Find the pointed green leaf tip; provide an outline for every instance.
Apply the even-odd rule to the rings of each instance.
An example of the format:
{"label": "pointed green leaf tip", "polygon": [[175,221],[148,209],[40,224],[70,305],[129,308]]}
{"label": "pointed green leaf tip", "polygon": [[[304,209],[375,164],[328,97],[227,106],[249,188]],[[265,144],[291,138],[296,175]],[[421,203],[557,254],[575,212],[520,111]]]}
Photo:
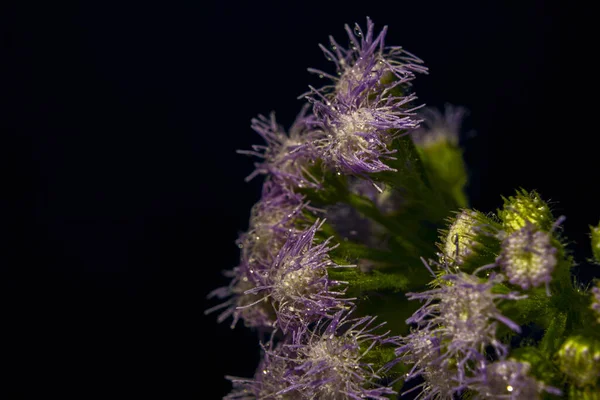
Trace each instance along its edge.
{"label": "pointed green leaf tip", "polygon": [[593,255],[594,261],[600,264],[600,222],[596,227],[592,226],[590,226],[591,234],[590,232],[591,240],[592,253]]}
{"label": "pointed green leaf tip", "polygon": [[427,107],[419,112],[419,116],[422,120],[422,124],[419,129],[413,131],[411,136],[413,139],[433,188],[442,195],[451,209],[459,208],[468,206],[468,200],[465,190],[468,179],[467,168],[463,156],[463,149],[459,144],[464,118],[468,115],[468,111],[463,107],[446,104],[443,110]]}
{"label": "pointed green leaf tip", "polygon": [[448,202],[459,207],[467,207],[468,201],[465,189],[468,179],[466,166],[464,162],[462,149],[442,136],[435,141],[429,141],[422,145],[417,146],[424,166],[432,183],[435,188],[448,197]]}
{"label": "pointed green leaf tip", "polygon": [[534,191],[528,192],[523,189],[519,189],[515,196],[511,196],[507,198],[503,197],[504,203],[503,208],[498,211],[498,215],[502,221],[503,228],[509,234],[523,228],[528,221],[543,231],[550,231],[554,222],[554,220],[549,206],[546,202],[542,200],[538,193]]}

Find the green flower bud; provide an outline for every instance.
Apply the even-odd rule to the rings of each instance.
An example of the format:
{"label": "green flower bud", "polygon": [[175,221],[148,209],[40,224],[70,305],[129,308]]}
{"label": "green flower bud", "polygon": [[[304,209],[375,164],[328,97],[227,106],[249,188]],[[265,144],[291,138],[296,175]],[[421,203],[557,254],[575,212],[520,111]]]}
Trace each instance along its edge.
{"label": "green flower bud", "polygon": [[441,253],[442,261],[451,264],[464,270],[469,271],[486,264],[493,262],[500,248],[500,241],[497,234],[502,227],[498,222],[478,211],[469,209],[464,209],[447,219],[448,223],[448,228],[440,231],[440,241],[437,245]]}
{"label": "green flower bud", "polygon": [[597,227],[590,226],[591,233],[590,234],[591,238],[591,242],[592,252],[595,262],[600,263],[600,222]]}
{"label": "green flower bud", "polygon": [[579,387],[595,385],[600,375],[600,342],[579,335],[569,337],[563,344],[558,352],[559,366],[562,372],[566,374],[573,383]]}
{"label": "green flower bud", "polygon": [[534,225],[541,230],[551,231],[554,220],[550,208],[535,191],[529,192],[523,189],[517,191],[516,196],[511,196],[507,198],[503,197],[504,203],[503,208],[497,212],[502,222],[504,230],[509,234],[518,230],[526,226],[527,221]]}

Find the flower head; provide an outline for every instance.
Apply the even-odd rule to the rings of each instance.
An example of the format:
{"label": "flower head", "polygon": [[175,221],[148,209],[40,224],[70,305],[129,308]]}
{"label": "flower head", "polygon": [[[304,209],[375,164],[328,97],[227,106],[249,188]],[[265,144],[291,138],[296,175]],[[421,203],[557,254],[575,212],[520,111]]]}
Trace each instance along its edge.
{"label": "flower head", "polygon": [[451,400],[454,394],[461,390],[461,386],[452,359],[445,358],[444,355],[440,337],[428,331],[419,329],[410,331],[412,332],[402,340],[403,345],[396,349],[396,354],[400,356],[401,361],[408,364],[412,364],[412,368],[406,375],[407,380],[420,376],[424,379],[421,383],[403,393],[404,394],[418,390],[419,394],[418,399],[428,400],[431,399],[444,399]]}
{"label": "flower head", "polygon": [[433,145],[442,141],[446,141],[454,145],[458,145],[460,137],[462,123],[468,112],[466,108],[451,105],[447,104],[442,112],[436,109],[427,107],[420,111],[419,116],[423,121],[422,125],[410,135],[420,147],[426,147]]}
{"label": "flower head", "polygon": [[302,220],[302,210],[307,209],[312,210],[302,196],[291,191],[271,180],[266,180],[263,187],[261,199],[252,207],[247,233],[241,234],[236,243],[241,250],[243,263],[255,266],[259,264],[265,267],[271,264],[273,259],[290,234],[301,230],[297,227],[298,220]]}
{"label": "flower head", "polygon": [[515,293],[497,294],[492,292],[492,287],[504,278],[499,275],[491,275],[489,280],[483,280],[474,275],[467,274],[463,272],[453,273],[445,266],[446,270],[439,287],[420,293],[407,293],[409,300],[422,300],[425,304],[408,319],[407,323],[415,324],[416,329],[403,339],[403,345],[396,350],[402,361],[414,364],[414,368],[409,374],[408,379],[421,375],[427,380],[424,395],[433,396],[452,396],[452,390],[440,386],[440,382],[433,378],[442,373],[447,377],[443,382],[443,386],[453,382],[453,390],[459,390],[468,375],[472,373],[472,365],[485,357],[486,351],[492,349],[497,357],[502,358],[507,354],[507,347],[496,338],[497,323],[500,322],[519,333],[520,327],[501,313],[497,307],[498,302],[504,299],[520,299]]}
{"label": "flower head", "polygon": [[328,268],[355,267],[338,265],[329,258],[328,252],[337,246],[330,246],[331,238],[319,243],[315,243],[315,234],[321,227],[324,221],[317,220],[311,227],[303,231],[290,235],[268,267],[257,272],[256,277],[258,284],[245,293],[261,295],[263,300],[270,299],[277,314],[278,325],[285,332],[290,328],[295,328],[325,317],[331,317],[333,313],[348,306],[351,299],[343,298],[344,292],[332,289],[344,283],[330,279],[328,275]]}
{"label": "flower head", "polygon": [[258,328],[273,328],[276,316],[271,304],[262,297],[251,291],[261,284],[262,278],[272,265],[277,254],[290,235],[301,230],[296,226],[302,219],[302,210],[308,208],[308,204],[304,202],[302,196],[293,193],[268,179],[263,186],[262,198],[252,207],[248,230],[238,238],[237,244],[241,251],[240,264],[224,274],[231,280],[228,286],[218,288],[208,294],[209,298],[214,297],[228,300],[205,311],[207,313],[222,309],[217,320],[221,322],[228,318],[233,316],[232,329],[241,318],[246,326]]}
{"label": "flower head", "polygon": [[414,118],[416,108],[407,106],[417,97],[406,93],[415,71],[423,72],[427,70],[419,65],[421,61],[398,47],[384,47],[385,28],[374,39],[374,25],[368,18],[366,35],[357,24],[354,32],[346,25],[351,45],[350,49],[344,49],[331,37],[332,52],[321,46],[327,58],[335,63],[338,77],[316,70],[310,70],[332,79],[333,84],[318,89],[311,87],[311,91],[304,97],[314,104],[313,110],[322,134],[315,144],[324,163],[345,174],[364,175],[377,172],[394,170],[383,162],[393,157],[394,150],[389,149],[388,145],[398,136],[417,127],[420,121]]}
{"label": "flower head", "polygon": [[265,347],[264,358],[253,380],[237,380],[238,384],[235,393],[238,397],[229,396],[228,399],[272,398],[277,399],[314,399],[335,400],[368,398],[385,400],[387,395],[396,393],[390,388],[380,384],[382,370],[363,360],[365,356],[373,347],[381,345],[392,339],[387,337],[387,332],[382,334],[375,332],[385,324],[375,324],[375,318],[368,316],[360,318],[349,318],[351,312],[339,311],[331,320],[319,322],[311,327],[306,326],[302,329],[294,332],[292,340],[280,343],[276,346]]}
{"label": "flower head", "polygon": [[252,119],[251,127],[264,139],[267,145],[254,145],[250,151],[241,150],[237,153],[252,155],[263,159],[255,164],[256,169],[245,180],[250,180],[260,174],[268,175],[275,181],[292,188],[297,187],[319,187],[319,182],[315,177],[311,176],[308,170],[309,165],[314,162],[317,155],[312,143],[316,132],[310,128],[314,125],[314,116],[308,113],[309,104],[306,104],[303,108],[290,128],[288,133],[276,120],[274,111],[268,118],[262,115]]}
{"label": "flower head", "polygon": [[525,362],[521,362],[514,360],[504,360],[482,365],[480,369],[475,377],[469,381],[468,387],[476,392],[474,399],[499,399],[513,400],[528,399],[534,400],[542,398],[540,395],[543,390],[554,394],[560,395],[561,391],[555,388],[547,386],[529,375],[530,364]]}
{"label": "flower head", "polygon": [[552,245],[551,236],[548,232],[542,231],[537,228],[532,223],[527,222],[524,227],[507,235],[502,242],[502,247],[501,252],[496,262],[501,266],[510,283],[517,285],[526,290],[532,287],[537,287],[542,284],[546,284],[547,291],[550,292],[548,286],[557,263],[556,252],[556,248]]}
{"label": "flower head", "polygon": [[357,23],[352,31],[349,25],[344,25],[349,39],[349,49],[342,46],[330,35],[330,50],[323,45],[319,45],[327,59],[335,64],[336,71],[335,75],[309,67],[309,71],[330,79],[333,84],[324,86],[318,91],[324,95],[340,95],[344,96],[373,89],[383,90],[405,85],[414,78],[414,72],[427,73],[427,68],[422,65],[423,61],[398,46],[385,46],[384,41],[387,30],[387,25],[375,36],[375,26],[371,19],[367,17],[367,29],[365,33]]}

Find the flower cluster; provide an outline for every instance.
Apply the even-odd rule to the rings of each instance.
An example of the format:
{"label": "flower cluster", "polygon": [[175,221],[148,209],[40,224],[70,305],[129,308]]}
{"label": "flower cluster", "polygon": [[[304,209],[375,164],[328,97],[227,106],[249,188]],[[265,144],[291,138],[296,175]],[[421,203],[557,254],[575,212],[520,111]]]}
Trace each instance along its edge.
{"label": "flower cluster", "polygon": [[[486,214],[470,207],[465,188],[468,176],[460,142],[466,109],[447,105],[443,111],[416,105],[411,83],[419,73],[428,73],[421,60],[400,47],[385,45],[386,27],[378,32],[368,17],[365,28],[345,26],[348,37],[347,47],[330,37],[329,46],[319,46],[334,67],[332,73],[308,68],[328,83],[298,96],[305,104],[287,131],[272,114],[253,118],[250,126],[265,142],[238,152],[259,158],[247,179],[264,177],[261,197],[252,209],[247,230],[238,237],[239,264],[224,273],[230,282],[208,294],[221,302],[205,312],[219,311],[218,322],[230,319],[232,328],[239,322],[261,334],[262,359],[252,378],[228,377],[233,387],[226,400],[273,399],[388,399],[416,390],[416,399],[541,399],[563,396],[573,399],[597,399],[600,392],[600,286],[576,284],[570,272],[576,262],[559,230],[565,217],[555,218],[548,203],[535,191],[517,190],[514,196],[503,197],[502,208]],[[592,264],[600,262],[600,227],[591,225]]]}
{"label": "flower cluster", "polygon": [[[394,139],[416,128],[420,122],[415,116],[415,107],[408,105],[417,98],[408,91],[416,72],[426,72],[419,59],[398,47],[385,47],[386,28],[376,35],[373,22],[367,18],[366,31],[347,29],[351,47],[344,48],[331,38],[332,50],[323,49],[327,58],[335,63],[336,74],[318,73],[331,79],[332,84],[318,89],[313,87],[303,96],[307,101],[288,131],[277,121],[274,113],[253,119],[251,126],[265,142],[238,152],[260,158],[247,180],[264,175],[262,196],[252,209],[248,230],[237,240],[241,255],[239,265],[226,273],[231,283],[208,294],[224,301],[206,312],[221,310],[218,322],[232,317],[232,328],[240,319],[248,327],[271,333],[271,345],[264,348],[264,356],[256,378],[251,380],[234,380],[234,390],[228,398],[269,397],[331,398],[363,397],[380,398],[395,391],[378,383],[379,377],[369,364],[361,361],[366,351],[365,344],[382,345],[382,336],[371,333],[374,318],[365,316],[350,320],[348,316],[356,299],[346,294],[348,282],[331,278],[332,270],[356,268],[353,263],[341,263],[332,255],[340,245],[328,232],[333,228],[341,238],[355,237],[365,217],[339,202],[321,208],[313,207],[306,193],[326,193],[325,178],[327,174],[342,175],[348,179],[345,191],[373,203],[382,214],[400,200],[385,189],[385,184],[376,185],[368,174],[393,170],[386,163],[396,151],[391,145]],[[383,230],[380,225],[372,224],[362,238]]]}

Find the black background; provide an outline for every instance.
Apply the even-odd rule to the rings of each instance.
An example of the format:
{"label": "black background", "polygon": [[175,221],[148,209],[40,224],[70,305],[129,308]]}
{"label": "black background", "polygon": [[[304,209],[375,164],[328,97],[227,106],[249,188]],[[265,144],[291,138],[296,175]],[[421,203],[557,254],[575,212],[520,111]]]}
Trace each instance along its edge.
{"label": "black background", "polygon": [[[590,11],[537,1],[310,2],[124,2],[88,1],[57,4],[17,2],[2,13],[3,74],[2,105],[4,182],[2,220],[8,239],[3,255],[3,354],[0,359],[12,371],[2,389],[16,398],[39,398],[33,393],[71,398],[220,398],[231,389],[223,375],[251,376],[259,356],[255,335],[241,326],[233,330],[202,312],[214,303],[204,300],[208,291],[227,282],[219,272],[235,265],[239,256],[233,240],[246,228],[251,205],[258,199],[261,181],[243,182],[254,161],[234,152],[261,141],[249,127],[251,117],[275,110],[281,123],[289,126],[302,103],[295,97],[320,81],[306,71],[307,66],[331,70],[318,47],[330,34],[346,44],[343,25],[373,19],[378,29],[388,24],[387,44],[402,46],[422,58],[431,71],[414,82],[419,101],[438,108],[448,102],[471,110],[464,129],[476,133],[465,140],[466,157],[471,173],[469,192],[474,208],[493,212],[516,187],[535,189],[555,204],[556,213],[568,216],[564,228],[582,265],[589,256],[588,225],[600,220],[595,191],[598,180],[595,113],[588,98],[593,41],[583,17]],[[580,279],[588,279],[590,268],[581,265]]]}

